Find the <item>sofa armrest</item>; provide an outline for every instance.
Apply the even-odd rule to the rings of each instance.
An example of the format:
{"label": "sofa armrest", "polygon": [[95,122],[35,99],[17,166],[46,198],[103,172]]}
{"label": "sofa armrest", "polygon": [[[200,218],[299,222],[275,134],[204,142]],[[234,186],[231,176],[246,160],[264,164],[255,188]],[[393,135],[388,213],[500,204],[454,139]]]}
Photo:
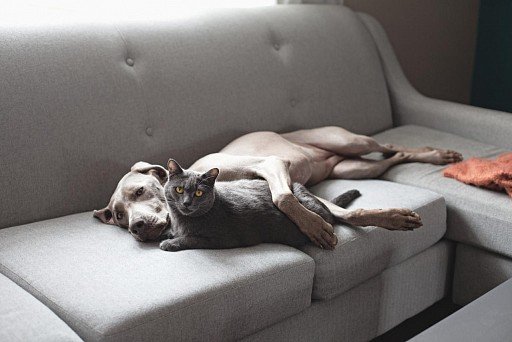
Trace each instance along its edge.
{"label": "sofa armrest", "polygon": [[412,124],[424,126],[451,133],[507,149],[512,149],[512,115],[508,113],[445,101],[429,98],[419,94],[406,94],[397,98],[394,102],[394,122],[398,125]]}
{"label": "sofa armrest", "polygon": [[360,17],[372,36],[378,48],[386,78],[388,89],[393,110],[393,119],[395,125],[415,124],[436,129],[497,146],[512,149],[512,114],[498,111],[491,110],[429,98],[419,93],[409,82],[405,76],[391,45],[381,25],[372,17],[363,13],[358,13]]}

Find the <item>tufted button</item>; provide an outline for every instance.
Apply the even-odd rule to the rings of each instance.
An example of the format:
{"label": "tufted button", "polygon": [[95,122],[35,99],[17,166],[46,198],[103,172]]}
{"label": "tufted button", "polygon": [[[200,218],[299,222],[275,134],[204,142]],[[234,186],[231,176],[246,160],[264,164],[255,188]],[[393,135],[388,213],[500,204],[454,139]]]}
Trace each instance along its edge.
{"label": "tufted button", "polygon": [[134,60],[131,58],[127,58],[126,61],[127,65],[132,66],[134,65]]}
{"label": "tufted button", "polygon": [[274,49],[277,51],[279,51],[280,47],[281,46],[277,43],[274,44]]}
{"label": "tufted button", "polygon": [[145,131],[148,136],[152,136],[153,134],[153,129],[151,127],[147,127]]}
{"label": "tufted button", "polygon": [[293,99],[291,99],[290,102],[291,107],[295,107],[297,104],[297,100]]}

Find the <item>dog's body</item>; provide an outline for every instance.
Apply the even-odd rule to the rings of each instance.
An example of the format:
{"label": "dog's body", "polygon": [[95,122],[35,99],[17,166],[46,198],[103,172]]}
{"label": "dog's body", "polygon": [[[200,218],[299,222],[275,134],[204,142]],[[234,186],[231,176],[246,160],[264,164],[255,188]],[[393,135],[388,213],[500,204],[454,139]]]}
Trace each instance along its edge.
{"label": "dog's body", "polygon": [[[409,149],[397,146],[379,144],[372,138],[351,133],[339,127],[323,127],[315,129],[298,131],[282,134],[270,132],[256,132],[245,135],[233,141],[218,153],[207,155],[193,164],[190,169],[201,172],[217,167],[221,170],[218,180],[227,181],[241,179],[264,179],[268,182],[274,204],[314,243],[323,248],[334,248],[337,242],[332,226],[316,214],[303,207],[293,195],[290,186],[294,182],[306,185],[314,185],[328,178],[343,179],[376,178],[390,167],[404,162],[421,162],[439,164],[446,164],[462,160],[462,156],[457,152],[430,148]],[[119,183],[107,207],[94,212],[94,215],[104,222],[127,228],[140,240],[156,239],[165,228],[169,218],[163,187],[167,179],[166,170],[160,166],[139,162],[133,166],[131,170]],[[319,198],[337,218],[349,224],[360,226],[377,226],[392,230],[409,230],[421,226],[420,216],[408,209],[346,210]],[[390,157],[379,161],[366,160],[360,156],[373,152],[379,152]],[[135,226],[137,234],[133,233]]]}

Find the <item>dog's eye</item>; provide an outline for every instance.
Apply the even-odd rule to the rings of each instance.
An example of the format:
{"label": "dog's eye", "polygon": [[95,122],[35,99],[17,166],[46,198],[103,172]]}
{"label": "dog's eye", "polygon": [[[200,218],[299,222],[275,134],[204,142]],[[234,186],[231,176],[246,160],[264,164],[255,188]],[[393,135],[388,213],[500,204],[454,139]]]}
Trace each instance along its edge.
{"label": "dog's eye", "polygon": [[199,197],[203,195],[203,192],[200,190],[196,190],[195,195],[195,196]]}
{"label": "dog's eye", "polygon": [[135,195],[138,197],[142,195],[144,191],[144,189],[145,188],[141,187],[136,191]]}
{"label": "dog's eye", "polygon": [[124,216],[124,214],[120,212],[116,213],[116,216],[117,220],[122,220]]}
{"label": "dog's eye", "polygon": [[175,188],[175,190],[178,194],[182,194],[184,192],[184,188],[181,186],[179,186]]}

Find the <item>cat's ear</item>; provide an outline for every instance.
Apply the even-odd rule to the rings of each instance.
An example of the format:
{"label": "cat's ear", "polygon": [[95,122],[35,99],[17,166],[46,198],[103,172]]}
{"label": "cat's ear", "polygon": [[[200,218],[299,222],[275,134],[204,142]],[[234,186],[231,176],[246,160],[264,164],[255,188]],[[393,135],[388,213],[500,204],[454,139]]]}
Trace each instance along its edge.
{"label": "cat's ear", "polygon": [[217,177],[219,174],[219,169],[217,168],[213,168],[211,169],[202,175],[203,182],[211,186],[213,186]]}
{"label": "cat's ear", "polygon": [[171,158],[168,162],[167,165],[168,170],[169,174],[169,177],[172,177],[179,174],[183,173],[183,169],[182,168],[178,163],[178,162]]}

